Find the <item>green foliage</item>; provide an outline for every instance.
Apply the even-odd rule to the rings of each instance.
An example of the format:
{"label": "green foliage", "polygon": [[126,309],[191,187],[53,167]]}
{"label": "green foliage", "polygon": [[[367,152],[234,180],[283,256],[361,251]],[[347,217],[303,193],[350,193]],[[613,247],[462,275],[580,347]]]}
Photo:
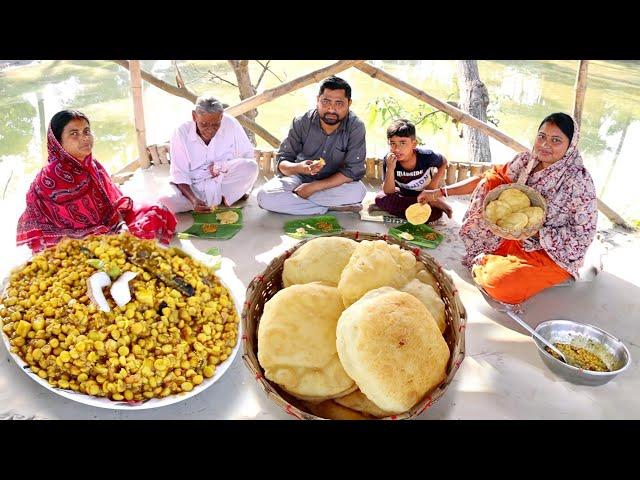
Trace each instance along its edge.
{"label": "green foliage", "polygon": [[[449,118],[447,114],[428,105],[421,102],[415,109],[408,109],[394,97],[388,96],[382,96],[374,99],[367,104],[368,116],[368,126],[372,127],[377,121],[379,125],[386,126],[394,120],[404,118],[410,121],[415,125],[417,131],[420,127],[427,128],[432,134],[443,128]],[[417,134],[417,139],[419,144],[423,143]]]}

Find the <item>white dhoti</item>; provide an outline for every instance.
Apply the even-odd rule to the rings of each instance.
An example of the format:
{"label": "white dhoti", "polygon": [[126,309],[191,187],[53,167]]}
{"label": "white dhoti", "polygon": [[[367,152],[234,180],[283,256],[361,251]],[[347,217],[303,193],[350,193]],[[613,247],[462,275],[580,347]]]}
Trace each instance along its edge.
{"label": "white dhoti", "polygon": [[[220,172],[215,178],[211,177],[208,167],[193,174],[191,188],[195,195],[209,206],[217,206],[224,202],[225,206],[230,206],[251,190],[257,178],[259,171],[256,161],[252,159],[242,158],[237,158],[215,164]],[[175,213],[193,210],[193,205],[179,190],[175,185],[171,185],[173,194],[159,198],[159,202]]]}
{"label": "white dhoti", "polygon": [[257,192],[257,200],[260,207],[270,211],[295,215],[313,215],[326,213],[330,207],[337,207],[361,203],[366,194],[366,188],[361,181],[354,181],[317,192],[305,199],[296,194],[292,191],[304,182],[297,176],[287,176],[285,177],[274,177]]}

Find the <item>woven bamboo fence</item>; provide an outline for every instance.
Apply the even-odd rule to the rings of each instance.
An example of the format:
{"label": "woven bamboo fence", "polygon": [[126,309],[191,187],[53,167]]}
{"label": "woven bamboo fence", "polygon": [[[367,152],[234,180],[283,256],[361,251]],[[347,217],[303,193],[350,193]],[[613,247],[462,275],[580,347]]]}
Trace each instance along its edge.
{"label": "woven bamboo fence", "polygon": [[[450,185],[457,182],[482,173],[491,168],[491,164],[487,164],[474,162],[458,162],[450,161],[447,170],[445,180],[446,185]],[[277,150],[265,150],[255,149],[254,153],[256,161],[262,174],[267,177],[273,176],[275,172],[276,156]],[[382,182],[383,178],[383,164],[384,160],[380,158],[368,157],[365,161],[366,166],[365,179],[373,183]],[[151,158],[151,165],[160,165],[170,163],[169,143],[151,145],[147,147]]]}
{"label": "woven bamboo fence", "polygon": [[164,144],[148,145],[147,149],[151,157],[151,165],[170,164],[170,147],[168,142]]}
{"label": "woven bamboo fence", "polygon": [[[487,164],[474,162],[450,162],[446,174],[446,185],[450,185],[457,182],[482,173],[491,168],[491,164]],[[255,159],[259,166],[260,170],[264,175],[269,176],[274,175],[276,150],[261,150],[255,149]],[[384,160],[380,158],[368,157],[365,161],[366,166],[365,177],[368,180],[373,182],[377,181],[382,183],[383,177],[383,164]]]}

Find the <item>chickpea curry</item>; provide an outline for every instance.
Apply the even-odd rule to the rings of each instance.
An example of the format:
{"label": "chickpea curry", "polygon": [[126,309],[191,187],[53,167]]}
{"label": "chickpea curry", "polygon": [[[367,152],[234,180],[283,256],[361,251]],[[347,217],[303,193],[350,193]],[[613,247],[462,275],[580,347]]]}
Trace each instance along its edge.
{"label": "chickpea curry", "polygon": [[[230,356],[237,340],[239,318],[230,295],[208,268],[175,248],[159,248],[154,241],[138,239],[127,233],[117,235],[94,236],[81,240],[65,239],[56,246],[37,254],[24,266],[12,272],[0,304],[0,317],[3,333],[8,337],[12,351],[25,361],[31,371],[54,387],[119,401],[139,402],[189,391],[215,374],[216,367]],[[101,311],[90,299],[87,290],[87,281],[99,268],[138,273],[130,282],[132,300],[119,307],[109,296],[110,312]],[[153,260],[162,275],[154,275],[129,260],[142,252]],[[179,278],[194,290],[191,296],[165,282],[161,278]]]}
{"label": "chickpea curry", "polygon": [[[588,350],[568,343],[554,343],[554,346],[564,354],[570,364],[584,370],[603,372],[611,371],[601,358]],[[547,347],[544,347],[546,351],[559,360],[559,358],[557,354]]]}

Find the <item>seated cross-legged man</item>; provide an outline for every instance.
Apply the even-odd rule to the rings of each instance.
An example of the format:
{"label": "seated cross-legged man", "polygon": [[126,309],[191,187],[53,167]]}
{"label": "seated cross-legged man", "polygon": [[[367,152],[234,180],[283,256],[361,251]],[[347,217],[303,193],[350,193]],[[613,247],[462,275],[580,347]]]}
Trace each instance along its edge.
{"label": "seated cross-legged man", "polygon": [[288,135],[282,142],[276,157],[276,176],[264,185],[257,193],[258,204],[264,209],[276,212],[299,215],[324,214],[329,210],[358,212],[362,207],[361,203],[366,193],[366,188],[360,180],[364,177],[366,152],[364,123],[349,109],[351,102],[351,88],[345,80],[334,76],[326,79],[321,83],[316,108],[294,119]]}
{"label": "seated cross-legged man", "polygon": [[189,211],[206,212],[219,205],[231,206],[249,193],[258,176],[258,167],[254,157],[254,149],[242,127],[236,119],[224,113],[224,106],[215,98],[208,95],[197,98],[192,115],[192,120],[184,123],[177,128],[171,139],[170,146],[171,161],[170,168],[170,180],[173,193],[158,200],[175,213]]}

